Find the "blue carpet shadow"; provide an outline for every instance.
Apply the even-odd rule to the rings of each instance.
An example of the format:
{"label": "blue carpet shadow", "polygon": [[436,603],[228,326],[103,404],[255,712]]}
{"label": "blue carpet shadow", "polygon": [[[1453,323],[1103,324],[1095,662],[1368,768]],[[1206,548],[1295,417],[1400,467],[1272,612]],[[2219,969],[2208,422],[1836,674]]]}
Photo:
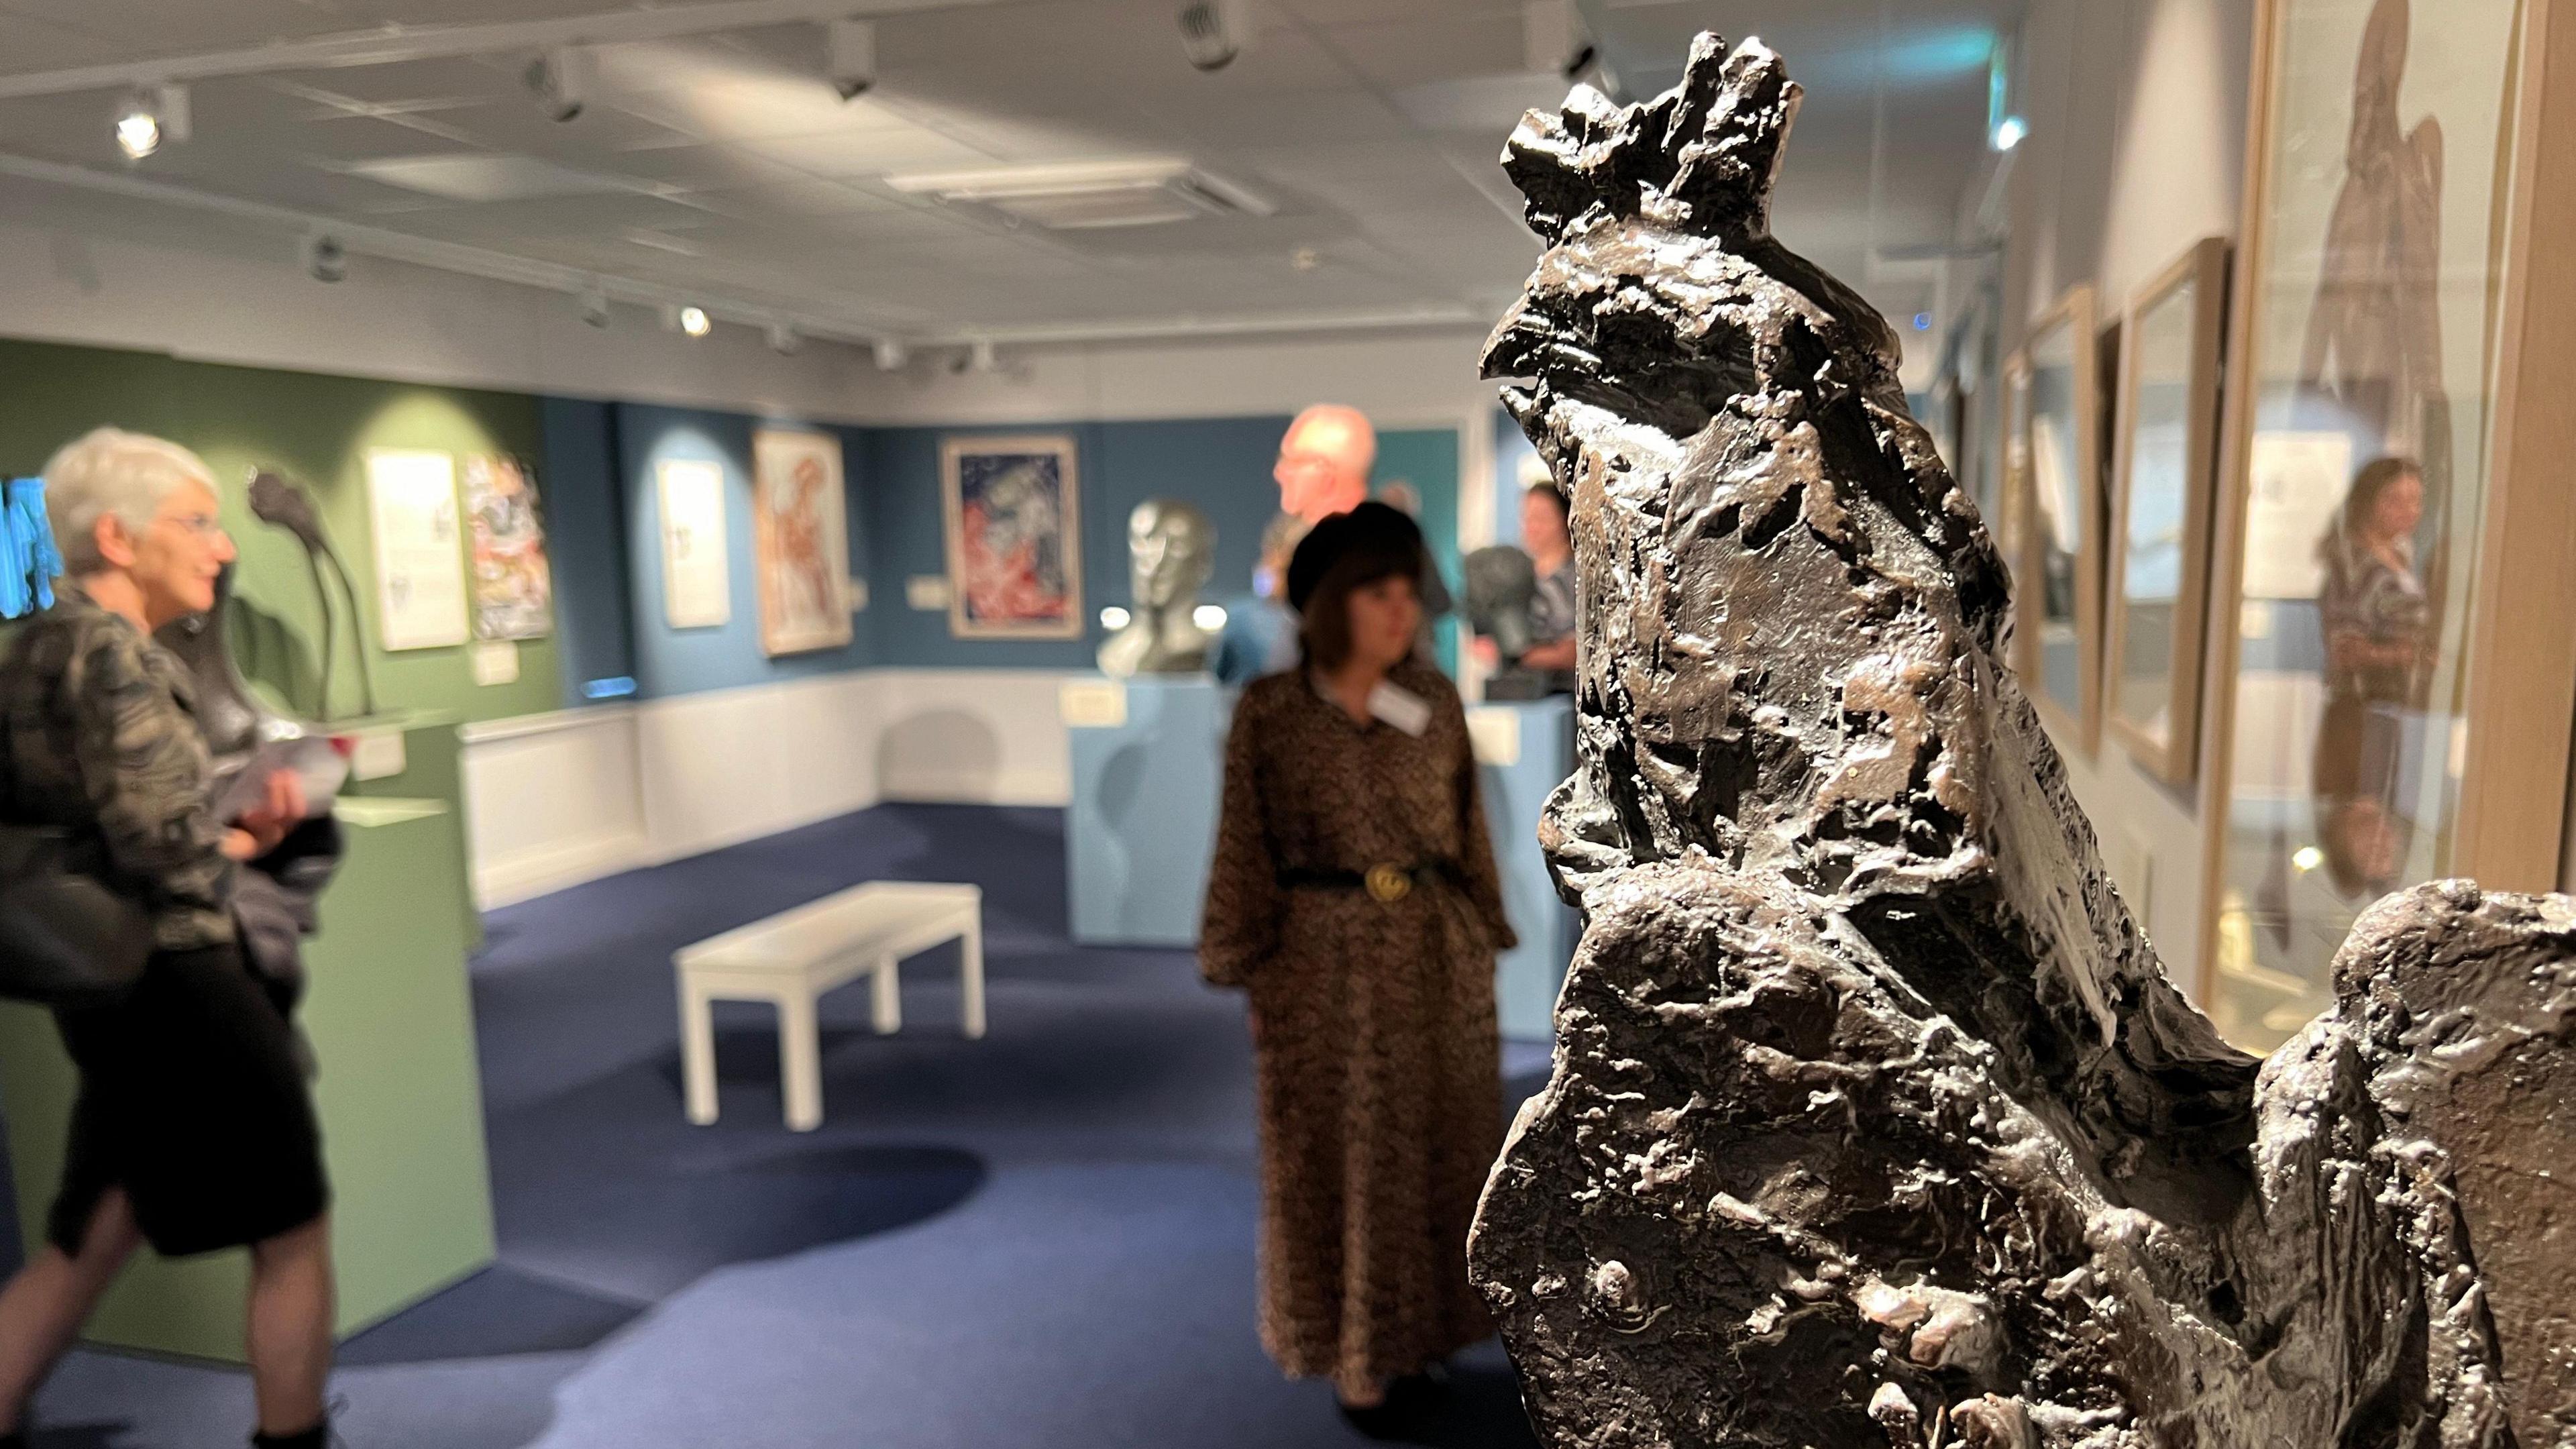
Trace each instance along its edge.
{"label": "blue carpet shadow", "polygon": [[114,1424],[94,1424],[59,1426],[34,1432],[30,1437],[30,1449],[118,1449],[128,1425],[122,1422]]}
{"label": "blue carpet shadow", "polygon": [[337,1362],[349,1368],[591,1349],[641,1315],[647,1305],[541,1279],[506,1265],[496,1265],[472,1276],[342,1344]]}

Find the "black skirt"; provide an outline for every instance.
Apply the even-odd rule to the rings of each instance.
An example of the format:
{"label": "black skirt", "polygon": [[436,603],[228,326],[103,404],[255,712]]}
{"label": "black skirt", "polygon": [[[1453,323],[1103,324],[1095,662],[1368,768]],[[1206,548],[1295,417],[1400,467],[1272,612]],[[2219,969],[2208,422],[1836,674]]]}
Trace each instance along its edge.
{"label": "black skirt", "polygon": [[91,1218],[108,1189],[123,1188],[146,1240],[164,1256],[182,1256],[261,1242],[311,1222],[327,1208],[329,1196],[316,1115],[288,1017],[246,967],[237,946],[156,954],[135,990],[117,1005],[57,1013],[62,1037],[81,1074],[63,1183],[49,1219],[49,1241],[76,1257]]}

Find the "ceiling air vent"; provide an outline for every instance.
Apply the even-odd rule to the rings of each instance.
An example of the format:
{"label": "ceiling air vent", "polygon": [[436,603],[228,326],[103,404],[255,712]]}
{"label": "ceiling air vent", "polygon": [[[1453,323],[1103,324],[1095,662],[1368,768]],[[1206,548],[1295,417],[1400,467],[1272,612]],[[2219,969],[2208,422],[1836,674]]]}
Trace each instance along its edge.
{"label": "ceiling air vent", "polygon": [[887,184],[902,192],[929,195],[951,205],[995,212],[1024,223],[1059,231],[1154,225],[1205,217],[1268,216],[1276,210],[1272,203],[1237,184],[1194,167],[1184,158],[1142,158],[1122,160],[1042,164],[887,177]]}

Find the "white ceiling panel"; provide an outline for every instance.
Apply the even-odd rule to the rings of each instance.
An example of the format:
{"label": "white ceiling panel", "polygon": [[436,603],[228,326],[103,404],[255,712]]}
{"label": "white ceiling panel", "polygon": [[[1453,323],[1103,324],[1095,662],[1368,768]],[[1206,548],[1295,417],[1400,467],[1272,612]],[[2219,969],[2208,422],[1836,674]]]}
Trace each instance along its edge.
{"label": "white ceiling panel", "polygon": [[[116,43],[122,60],[153,58],[205,49],[244,47],[268,41],[311,37],[348,30],[349,20],[301,0],[188,0],[182,4],[161,0],[8,0],[6,10]],[[7,70],[29,69],[10,58]]]}
{"label": "white ceiling panel", "polygon": [[129,49],[106,36],[20,12],[0,4],[0,54],[9,70],[28,70],[101,64],[125,58]]}
{"label": "white ceiling panel", "polygon": [[742,147],[759,156],[822,178],[881,177],[908,171],[988,165],[997,159],[991,154],[921,128],[905,127],[877,130],[749,139]]}
{"label": "white ceiling panel", "polygon": [[1433,20],[1463,16],[1508,14],[1517,18],[1522,8],[1520,0],[1273,0],[1281,9],[1310,24],[1337,25],[1408,20]]}
{"label": "white ceiling panel", "polygon": [[1240,95],[1164,96],[1141,104],[1143,111],[1178,134],[1198,137],[1205,144],[1236,148],[1285,144],[1331,146],[1411,138],[1417,134],[1406,118],[1371,91],[1354,88],[1320,92]]}
{"label": "white ceiling panel", "polygon": [[1511,74],[1525,69],[1526,59],[1522,18],[1516,10],[1345,26],[1329,32],[1328,43],[1356,72],[1378,87],[1397,89],[1470,77]]}

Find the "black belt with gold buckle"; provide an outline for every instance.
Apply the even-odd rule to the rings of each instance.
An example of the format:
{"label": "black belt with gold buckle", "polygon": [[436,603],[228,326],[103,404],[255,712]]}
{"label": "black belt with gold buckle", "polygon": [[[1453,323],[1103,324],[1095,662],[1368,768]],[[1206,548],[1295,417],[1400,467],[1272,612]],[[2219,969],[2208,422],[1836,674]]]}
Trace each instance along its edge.
{"label": "black belt with gold buckle", "polygon": [[1406,899],[1418,885],[1457,881],[1460,872],[1454,862],[1441,860],[1409,865],[1382,863],[1364,870],[1288,869],[1277,872],[1277,883],[1284,889],[1360,890],[1382,904],[1391,904]]}

